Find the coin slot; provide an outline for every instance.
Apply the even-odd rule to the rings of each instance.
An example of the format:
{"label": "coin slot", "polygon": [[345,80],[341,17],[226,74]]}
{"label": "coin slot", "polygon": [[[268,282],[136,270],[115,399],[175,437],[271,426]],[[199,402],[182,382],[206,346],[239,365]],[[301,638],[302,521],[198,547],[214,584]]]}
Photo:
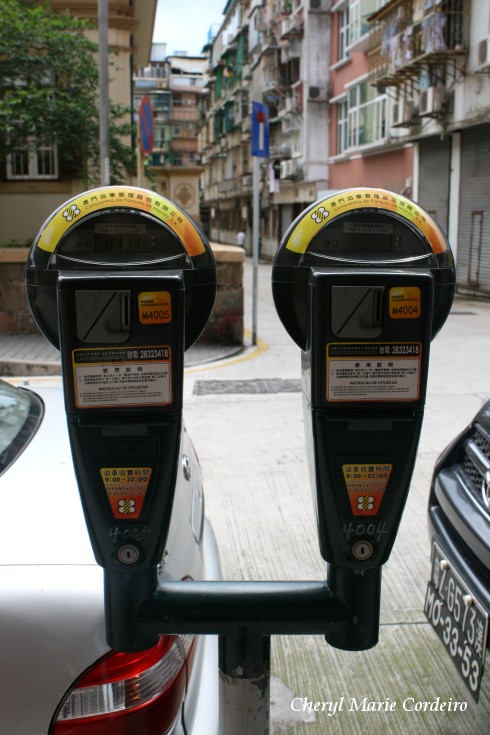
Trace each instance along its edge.
{"label": "coin slot", "polygon": [[129,331],[130,327],[130,294],[126,292],[121,293],[121,331]]}

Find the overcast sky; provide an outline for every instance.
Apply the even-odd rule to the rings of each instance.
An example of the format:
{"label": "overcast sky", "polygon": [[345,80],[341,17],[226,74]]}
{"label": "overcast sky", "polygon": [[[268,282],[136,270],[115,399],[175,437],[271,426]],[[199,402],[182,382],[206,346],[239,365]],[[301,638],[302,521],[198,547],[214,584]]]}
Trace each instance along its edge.
{"label": "overcast sky", "polygon": [[222,12],[226,4],[226,0],[158,0],[154,31],[153,42],[167,42],[167,53],[172,54],[178,51],[187,51],[189,55],[199,55],[207,42],[209,29],[214,24],[220,25],[223,19]]}

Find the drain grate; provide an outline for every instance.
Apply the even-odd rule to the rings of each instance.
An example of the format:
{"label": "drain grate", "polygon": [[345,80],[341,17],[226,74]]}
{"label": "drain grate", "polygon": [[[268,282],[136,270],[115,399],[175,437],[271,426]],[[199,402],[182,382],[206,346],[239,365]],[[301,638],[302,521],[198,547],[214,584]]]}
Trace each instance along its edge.
{"label": "drain grate", "polygon": [[271,394],[284,392],[289,393],[301,392],[301,381],[297,379],[254,379],[252,380],[200,380],[195,382],[193,392],[197,395],[236,394]]}

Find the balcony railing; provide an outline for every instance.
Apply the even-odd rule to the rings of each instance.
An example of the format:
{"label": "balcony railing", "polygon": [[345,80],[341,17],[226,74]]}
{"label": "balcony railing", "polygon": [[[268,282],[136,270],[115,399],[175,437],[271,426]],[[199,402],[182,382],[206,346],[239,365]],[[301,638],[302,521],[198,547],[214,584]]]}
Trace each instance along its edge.
{"label": "balcony railing", "polygon": [[171,118],[172,122],[192,122],[197,121],[198,116],[197,113],[197,108],[188,106],[188,107],[173,105],[171,113]]}
{"label": "balcony railing", "polygon": [[421,68],[434,64],[444,64],[450,59],[465,54],[465,0],[443,0],[437,3],[425,3],[426,9],[423,15],[418,10],[422,6],[410,0],[401,0],[388,4],[370,19],[375,25],[369,39],[369,66],[371,81],[379,87],[398,86],[411,77],[418,75]]}

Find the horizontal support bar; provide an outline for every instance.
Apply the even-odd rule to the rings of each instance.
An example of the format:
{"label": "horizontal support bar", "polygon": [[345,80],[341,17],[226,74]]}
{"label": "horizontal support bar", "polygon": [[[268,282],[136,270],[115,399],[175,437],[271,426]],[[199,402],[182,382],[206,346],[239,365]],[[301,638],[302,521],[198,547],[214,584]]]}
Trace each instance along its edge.
{"label": "horizontal support bar", "polygon": [[332,630],[349,625],[349,616],[346,606],[331,590],[326,582],[260,582],[168,581],[158,588],[151,597],[142,603],[137,613],[138,624],[148,633],[161,634],[191,633],[196,634],[230,634],[242,628],[260,635],[325,634]]}

